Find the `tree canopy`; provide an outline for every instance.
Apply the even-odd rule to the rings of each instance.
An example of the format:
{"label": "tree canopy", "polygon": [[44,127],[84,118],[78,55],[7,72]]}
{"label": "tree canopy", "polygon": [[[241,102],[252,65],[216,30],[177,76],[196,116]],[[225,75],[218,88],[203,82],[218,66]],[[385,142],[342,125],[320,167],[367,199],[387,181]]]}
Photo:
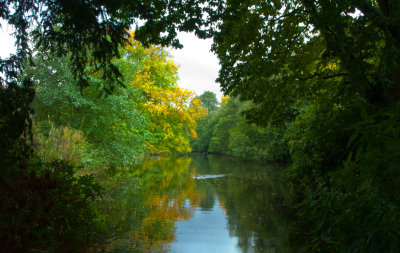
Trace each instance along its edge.
{"label": "tree canopy", "polygon": [[216,94],[210,91],[206,91],[198,97],[200,100],[202,105],[206,108],[208,112],[210,112],[216,109],[218,105],[218,101],[216,97]]}
{"label": "tree canopy", "polygon": [[[300,216],[313,228],[308,234],[310,238],[307,249],[331,252],[355,251],[396,252],[399,247],[399,193],[400,107],[400,2],[396,0],[315,0],[281,0],[263,1],[259,0],[143,1],[104,0],[58,1],[14,1],[0,3],[0,17],[15,29],[17,53],[0,61],[0,110],[1,192],[1,199],[10,210],[20,209],[13,202],[20,198],[7,185],[28,185],[38,178],[44,182],[51,180],[40,163],[35,170],[30,160],[31,104],[35,95],[31,76],[22,74],[24,64],[31,65],[32,53],[30,46],[34,44],[45,53],[67,58],[74,78],[81,89],[90,85],[90,74],[95,74],[103,94],[111,94],[123,80],[117,61],[112,60],[121,56],[120,46],[125,49],[129,39],[128,30],[133,23],[143,20],[144,24],[136,29],[134,36],[146,46],[153,44],[181,46],[176,38],[178,31],[194,31],[200,38],[213,37],[214,41],[212,48],[220,60],[221,68],[218,79],[226,94],[253,103],[246,111],[247,119],[264,126],[277,125],[285,129],[292,161],[288,172]],[[154,72],[150,90],[145,84],[139,94],[149,102],[147,112],[162,111],[154,128],[167,127],[173,132],[176,121],[163,120],[167,114],[179,119],[183,112],[174,106],[185,104],[187,100],[176,100],[169,105],[159,90],[166,79],[162,74]],[[227,135],[222,129],[238,118],[225,117],[214,124],[217,128],[213,146],[225,151],[227,144],[215,139]],[[67,174],[57,179],[71,182],[72,175],[69,169]],[[167,97],[178,93],[173,87],[167,87]],[[191,125],[194,118],[185,118],[183,124]],[[139,78],[149,78],[145,71],[137,74]],[[195,103],[189,110],[200,112]],[[183,143],[174,139],[170,143]],[[37,177],[34,171],[42,171]]]}
{"label": "tree canopy", "polygon": [[250,101],[242,102],[237,98],[229,98],[228,101],[213,111],[209,112],[207,116],[198,120],[196,131],[199,137],[191,140],[191,146],[194,151],[201,152],[226,154],[242,158],[275,161],[285,161],[288,157],[287,141],[283,135],[286,126],[274,127],[270,125],[264,127],[258,126],[253,123],[248,123],[243,115],[243,112],[254,105]]}
{"label": "tree canopy", "polygon": [[[50,52],[60,55],[70,55],[74,73],[80,80],[79,84],[83,86],[88,85],[83,76],[84,68],[88,63],[104,70],[104,79],[112,81],[119,78],[120,74],[117,68],[111,64],[111,59],[120,55],[117,47],[126,45],[129,27],[141,20],[145,23],[137,29],[136,36],[147,45],[152,43],[182,47],[176,37],[176,30],[182,31],[197,30],[197,34],[203,38],[207,35],[198,28],[203,24],[207,23],[202,19],[203,15],[201,4],[206,1],[197,1],[195,5],[193,1],[184,2],[180,1],[159,1],[155,3],[151,1],[128,1],[120,0],[112,1],[108,0],[92,1],[88,0],[76,1],[45,1],[41,0],[25,1],[14,0],[1,3],[0,17],[15,29],[14,35],[16,39],[17,53],[9,58],[1,60],[1,71],[5,73],[6,79],[2,78],[2,83],[11,78],[16,78],[24,62],[31,54],[29,39],[31,34],[36,43]],[[105,87],[107,92],[112,87]]]}
{"label": "tree canopy", "polygon": [[400,7],[398,1],[330,1],[326,0],[312,1],[232,1],[226,2],[219,29],[215,35],[213,49],[220,59],[221,69],[218,80],[226,93],[233,95],[240,95],[243,100],[251,99],[260,106],[254,110],[253,118],[262,121],[267,117],[284,112],[300,98],[313,95],[328,87],[339,85],[334,92],[334,97],[347,93],[356,93],[370,103],[379,106],[393,105],[399,98],[400,80],[398,75],[400,59],[399,49],[400,41],[399,15]]}

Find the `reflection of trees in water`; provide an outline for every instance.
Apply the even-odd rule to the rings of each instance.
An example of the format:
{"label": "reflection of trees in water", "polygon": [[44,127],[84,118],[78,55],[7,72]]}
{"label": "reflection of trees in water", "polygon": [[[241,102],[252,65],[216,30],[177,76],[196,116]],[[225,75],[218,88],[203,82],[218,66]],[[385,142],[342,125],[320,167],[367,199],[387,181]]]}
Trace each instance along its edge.
{"label": "reflection of trees in water", "polygon": [[[245,252],[288,252],[289,222],[286,222],[282,214],[284,207],[285,195],[287,192],[285,185],[280,181],[279,168],[275,166],[229,158],[229,157],[208,156],[207,165],[202,157],[195,157],[193,164],[202,164],[203,168],[197,168],[198,171],[202,171],[208,174],[230,173],[228,177],[203,180],[197,182],[197,188],[205,194],[207,199],[214,199],[214,194],[217,194],[221,204],[225,206],[230,234],[238,238],[238,246]],[[211,203],[203,198],[200,203],[205,200],[209,209]],[[202,159],[204,161],[196,161]]]}
{"label": "reflection of trees in water", "polygon": [[207,180],[201,180],[205,182],[198,182],[197,185],[197,189],[201,192],[203,197],[200,199],[200,203],[199,206],[202,211],[210,211],[213,209],[215,202],[215,189],[207,184]]}
{"label": "reflection of trees in water", "polygon": [[224,203],[227,210],[229,229],[232,234],[238,237],[239,241],[239,246],[245,252],[283,252],[287,246],[288,225],[281,215],[282,203],[282,192],[276,181],[272,181],[267,173],[264,175],[243,175],[240,177],[234,177],[228,178],[223,186],[218,188],[218,195],[222,195],[221,200]]}
{"label": "reflection of trees in water", "polygon": [[[210,211],[215,205],[218,197],[220,206],[227,215],[228,225],[230,234],[238,238],[238,246],[245,252],[286,252],[287,246],[288,224],[281,214],[286,190],[279,178],[279,169],[273,167],[229,157],[210,156],[193,156],[193,160],[185,157],[173,158],[163,158],[146,161],[136,168],[120,168],[104,176],[104,183],[107,192],[100,204],[101,210],[105,217],[108,228],[110,238],[102,248],[109,252],[168,252],[167,245],[174,240],[175,222],[179,220],[186,220],[190,218],[194,208],[200,207],[201,211]],[[226,177],[197,180],[193,179],[192,175],[218,175],[220,174],[230,174]]]}
{"label": "reflection of trees in water", "polygon": [[146,161],[137,167],[128,169],[124,168],[118,169],[104,178],[106,193],[100,206],[105,217],[109,233],[109,239],[103,247],[106,251],[131,252],[162,252],[166,250],[164,246],[173,241],[175,229],[174,222],[188,219],[193,211],[185,204],[187,199],[196,206],[200,204],[200,197],[195,190],[195,183],[189,172],[190,158],[180,157],[178,158],[164,158]]}

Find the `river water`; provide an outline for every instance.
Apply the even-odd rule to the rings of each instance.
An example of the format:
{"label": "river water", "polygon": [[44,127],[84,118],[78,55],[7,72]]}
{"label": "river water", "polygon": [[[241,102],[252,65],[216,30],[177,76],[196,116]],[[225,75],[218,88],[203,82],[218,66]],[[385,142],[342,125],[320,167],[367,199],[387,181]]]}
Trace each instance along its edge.
{"label": "river water", "polygon": [[214,155],[192,155],[184,157],[150,159],[132,168],[122,168],[107,172],[103,177],[106,193],[99,203],[99,207],[105,219],[108,233],[104,243],[98,246],[96,252],[144,252],[203,253],[216,252],[220,253],[251,252],[290,252],[288,243],[291,231],[291,223],[286,218],[286,212],[288,188],[281,178],[282,165],[247,161],[231,157]]}

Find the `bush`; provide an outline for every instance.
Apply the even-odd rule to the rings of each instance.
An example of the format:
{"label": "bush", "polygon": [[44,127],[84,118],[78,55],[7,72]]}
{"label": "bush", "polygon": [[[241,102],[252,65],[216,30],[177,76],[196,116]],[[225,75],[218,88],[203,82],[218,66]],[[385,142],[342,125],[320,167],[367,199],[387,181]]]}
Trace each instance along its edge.
{"label": "bush", "polygon": [[294,162],[291,166],[291,173],[296,193],[300,193],[302,200],[298,207],[298,214],[302,220],[307,221],[312,228],[309,233],[309,239],[304,246],[307,251],[335,252],[398,252],[400,245],[400,217],[399,213],[400,193],[398,188],[400,175],[399,171],[400,141],[398,137],[400,132],[400,106],[395,110],[380,111],[376,112],[374,108],[368,108],[364,105],[359,105],[341,112],[337,111],[326,114],[315,107],[311,108],[294,122],[290,131],[291,141],[291,150]]}
{"label": "bush", "polygon": [[0,199],[1,203],[0,210],[0,239],[3,252],[29,252],[33,251],[48,252],[76,252],[90,240],[92,233],[101,229],[101,221],[93,206],[93,199],[101,193],[101,187],[93,180],[92,176],[86,175],[78,177],[74,176],[73,167],[65,161],[54,161],[50,163],[41,163],[31,158],[31,163],[23,169],[16,168],[8,173],[8,177],[2,179]]}
{"label": "bush", "polygon": [[49,121],[38,124],[34,124],[33,131],[33,137],[35,152],[40,156],[42,161],[46,162],[50,162],[54,160],[62,160],[76,166],[81,165],[83,153],[85,152],[86,142],[81,131],[66,126],[56,127],[52,122]]}

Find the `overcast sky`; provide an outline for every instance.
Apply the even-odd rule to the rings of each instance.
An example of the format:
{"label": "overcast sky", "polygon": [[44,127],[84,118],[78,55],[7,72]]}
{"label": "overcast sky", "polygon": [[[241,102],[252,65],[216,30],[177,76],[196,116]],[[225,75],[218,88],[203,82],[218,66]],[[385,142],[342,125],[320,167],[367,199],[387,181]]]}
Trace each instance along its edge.
{"label": "overcast sky", "polygon": [[184,33],[179,33],[178,38],[185,48],[176,50],[168,50],[173,55],[175,63],[179,66],[179,86],[192,91],[199,95],[208,90],[216,93],[218,99],[220,100],[223,94],[220,90],[219,84],[215,83],[215,79],[218,77],[219,65],[217,57],[212,53],[210,51],[212,41],[211,39],[205,40],[198,39],[194,34]]}
{"label": "overcast sky", "polygon": [[[219,67],[218,60],[216,56],[210,52],[212,40],[211,39],[205,40],[198,39],[195,35],[186,33],[180,33],[178,37],[183,45],[184,49],[168,49],[179,68],[179,78],[178,85],[183,88],[187,89],[194,92],[199,95],[208,90],[216,93],[218,100],[220,100],[223,95],[218,84],[214,82],[218,75]],[[13,31],[3,24],[0,30],[0,56],[3,58],[7,57],[10,53],[15,51],[13,38],[8,35]]]}
{"label": "overcast sky", "polygon": [[0,57],[3,58],[7,57],[10,53],[15,52],[14,45],[14,40],[9,35],[12,31],[5,25],[6,23],[1,20],[0,25],[1,25],[0,32]]}

